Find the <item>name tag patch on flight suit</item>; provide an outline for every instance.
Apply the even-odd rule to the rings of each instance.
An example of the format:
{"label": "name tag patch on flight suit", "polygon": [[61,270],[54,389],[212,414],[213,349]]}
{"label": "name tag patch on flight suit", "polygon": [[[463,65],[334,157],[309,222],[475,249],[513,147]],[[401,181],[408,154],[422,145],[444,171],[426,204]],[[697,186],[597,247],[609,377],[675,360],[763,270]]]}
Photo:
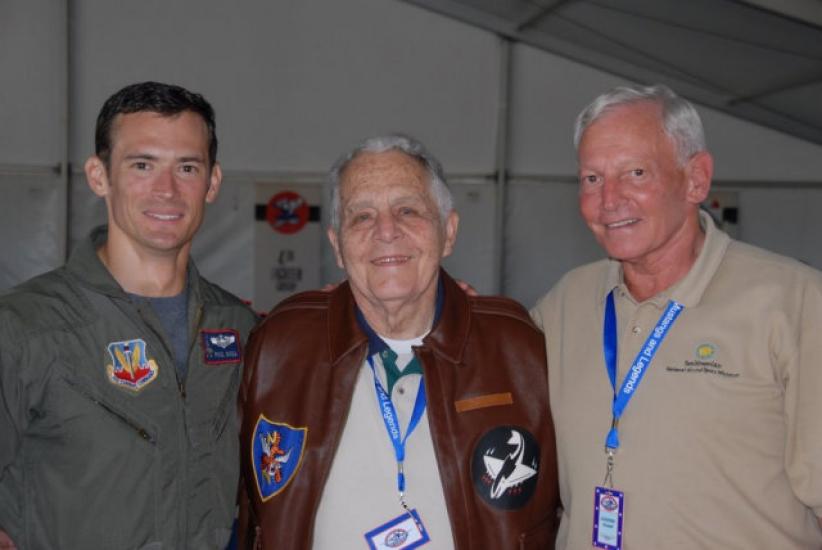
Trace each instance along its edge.
{"label": "name tag patch on flight suit", "polygon": [[157,378],[159,369],[155,360],[148,358],[145,341],[141,339],[129,340],[109,343],[106,347],[113,363],[105,365],[108,379],[112,384],[136,393],[143,389]]}
{"label": "name tag patch on flight suit", "polygon": [[251,460],[254,470],[256,483],[260,499],[265,502],[284,489],[297,472],[301,463],[308,431],[308,427],[296,428],[284,423],[273,422],[260,414],[252,436],[251,447]]}
{"label": "name tag patch on flight suit", "polygon": [[242,357],[240,346],[240,339],[238,331],[231,329],[205,329],[200,331],[205,365],[214,365],[232,363],[236,364],[240,362]]}
{"label": "name tag patch on flight suit", "polygon": [[535,438],[527,431],[521,428],[512,426],[501,426],[489,430],[479,441],[475,447],[472,458],[471,470],[475,488],[485,502],[496,508],[509,510],[522,507],[533,495],[538,480],[540,450]]}

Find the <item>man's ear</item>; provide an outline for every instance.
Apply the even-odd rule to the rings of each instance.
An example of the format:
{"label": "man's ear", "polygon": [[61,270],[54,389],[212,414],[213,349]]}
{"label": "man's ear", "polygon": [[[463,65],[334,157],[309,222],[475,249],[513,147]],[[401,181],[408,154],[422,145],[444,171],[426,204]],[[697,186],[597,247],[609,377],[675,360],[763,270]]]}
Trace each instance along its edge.
{"label": "man's ear", "polygon": [[340,269],[344,269],[343,259],[341,254],[338,234],[333,230],[330,226],[327,230],[327,236],[334,251],[337,264]]}
{"label": "man's ear", "polygon": [[685,167],[687,180],[687,196],[689,201],[693,204],[698,204],[706,200],[710,191],[713,172],[713,158],[706,150],[693,155]]}
{"label": "man's ear", "polygon": [[212,203],[217,197],[222,181],[222,174],[220,164],[217,161],[211,169],[209,185],[205,199],[207,203]]}
{"label": "man's ear", "polygon": [[96,154],[87,159],[84,165],[84,169],[87,183],[92,191],[99,197],[104,197],[108,195],[109,189],[109,183],[106,164]]}
{"label": "man's ear", "polygon": [[446,220],[445,227],[445,240],[442,258],[449,256],[452,253],[456,240],[459,222],[459,216],[455,210],[451,210]]}

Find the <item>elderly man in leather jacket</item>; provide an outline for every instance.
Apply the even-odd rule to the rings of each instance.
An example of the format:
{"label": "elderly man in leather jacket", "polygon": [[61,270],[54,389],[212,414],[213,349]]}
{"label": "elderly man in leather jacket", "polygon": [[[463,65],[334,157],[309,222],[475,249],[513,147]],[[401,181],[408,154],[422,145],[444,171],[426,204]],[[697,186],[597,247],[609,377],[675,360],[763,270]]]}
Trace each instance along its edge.
{"label": "elderly man in leather jacket", "polygon": [[252,335],[248,351],[249,363],[240,392],[242,465],[241,543],[258,548],[449,548],[464,549],[553,548],[558,502],[555,439],[548,399],[544,338],[520,305],[501,297],[469,297],[439,265],[453,249],[459,223],[440,165],[421,144],[403,135],[368,139],[340,160],[331,173],[332,214],[328,237],[348,280],[330,292],[305,292],[281,302]]}

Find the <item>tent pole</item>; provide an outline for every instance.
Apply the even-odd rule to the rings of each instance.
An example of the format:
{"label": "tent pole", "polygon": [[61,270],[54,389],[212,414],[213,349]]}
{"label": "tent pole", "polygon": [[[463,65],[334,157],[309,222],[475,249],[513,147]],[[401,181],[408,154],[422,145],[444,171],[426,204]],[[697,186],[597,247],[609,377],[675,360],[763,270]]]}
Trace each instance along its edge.
{"label": "tent pole", "polygon": [[500,36],[500,62],[497,119],[496,154],[495,164],[496,186],[494,246],[494,293],[505,294],[505,228],[506,224],[508,169],[510,112],[509,103],[511,80],[511,73],[512,41],[506,37]]}
{"label": "tent pole", "polygon": [[68,258],[70,245],[70,204],[71,168],[69,156],[71,127],[70,122],[70,115],[71,103],[70,99],[71,81],[71,28],[72,0],[67,0],[64,4],[64,49],[63,70],[62,119],[60,123],[63,141],[61,149],[61,159],[59,164],[60,180],[58,219],[57,227],[62,231],[62,235],[58,234],[58,254],[65,262]]}

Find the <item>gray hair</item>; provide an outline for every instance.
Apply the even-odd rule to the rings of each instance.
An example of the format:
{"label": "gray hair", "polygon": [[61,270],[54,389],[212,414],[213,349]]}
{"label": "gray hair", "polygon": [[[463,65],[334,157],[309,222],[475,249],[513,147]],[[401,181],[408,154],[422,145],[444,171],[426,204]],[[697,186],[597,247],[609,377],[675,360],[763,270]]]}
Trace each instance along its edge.
{"label": "gray hair", "polygon": [[617,87],[599,96],[582,111],[576,119],[574,131],[574,145],[577,151],[584,131],[599,118],[618,107],[643,102],[656,102],[662,107],[662,124],[665,132],[672,141],[675,147],[679,164],[684,165],[693,155],[707,149],[702,122],[696,110],[690,102],[680,97],[668,87],[660,84],[652,86],[623,86]]}
{"label": "gray hair", "polygon": [[341,211],[340,186],[342,173],[353,160],[363,153],[379,153],[395,150],[399,151],[420,162],[426,169],[429,175],[429,189],[438,208],[441,221],[444,224],[453,208],[453,198],[445,178],[441,163],[432,155],[428,151],[422,143],[411,137],[400,134],[385,135],[366,139],[338,159],[330,170],[328,181],[330,196],[330,227],[339,234],[341,219]]}

